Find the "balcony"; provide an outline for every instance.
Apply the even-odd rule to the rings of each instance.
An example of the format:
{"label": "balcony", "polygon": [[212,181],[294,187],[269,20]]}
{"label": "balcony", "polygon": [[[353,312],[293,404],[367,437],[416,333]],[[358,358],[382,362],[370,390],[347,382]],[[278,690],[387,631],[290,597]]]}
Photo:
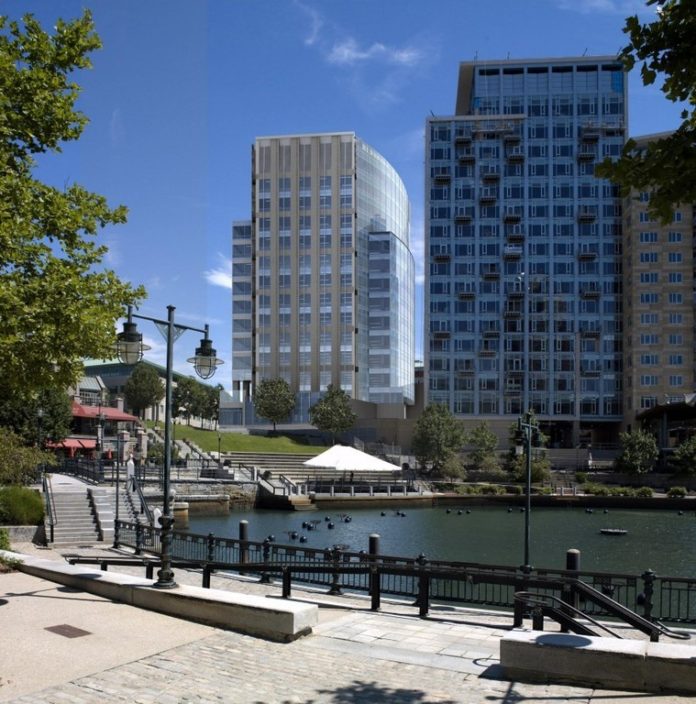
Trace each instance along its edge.
{"label": "balcony", "polygon": [[436,340],[443,340],[450,339],[451,335],[449,331],[439,331],[433,333],[433,338]]}
{"label": "balcony", "polygon": [[434,175],[433,178],[435,184],[448,184],[451,180],[451,175],[448,173],[440,173]]}
{"label": "balcony", "polygon": [[497,350],[483,347],[479,351],[479,356],[484,357],[493,357],[497,356]]}
{"label": "balcony", "polygon": [[506,223],[517,223],[521,222],[522,214],[521,210],[513,209],[506,209],[506,210],[503,216],[503,221]]}
{"label": "balcony", "polygon": [[476,298],[476,294],[474,290],[465,290],[467,291],[462,291],[458,292],[457,296],[459,300],[468,300]]}
{"label": "balcony", "polygon": [[600,291],[598,287],[594,285],[585,285],[580,288],[580,294],[581,298],[600,298]]}
{"label": "balcony", "polygon": [[473,217],[472,213],[465,211],[459,211],[455,213],[455,221],[459,223],[468,223],[472,221]]}
{"label": "balcony", "polygon": [[523,247],[516,245],[509,245],[504,247],[503,252],[503,256],[505,259],[509,259],[513,260],[522,258],[523,252]]}
{"label": "balcony", "polygon": [[472,150],[466,150],[457,154],[458,161],[461,163],[471,163],[475,162],[476,157],[475,156],[475,152]]}
{"label": "balcony", "polygon": [[482,189],[479,195],[479,202],[483,204],[485,203],[487,204],[494,203],[497,199],[498,195],[496,189]]}
{"label": "balcony", "polygon": [[454,140],[456,145],[466,146],[472,144],[472,138],[470,132],[465,132],[467,133],[456,134]]}
{"label": "balcony", "polygon": [[448,262],[452,259],[450,254],[438,254],[433,256],[433,261],[439,263],[443,263]]}
{"label": "balcony", "polygon": [[480,176],[484,182],[497,182],[500,178],[500,174],[497,168],[491,167],[483,167],[480,172]]}
{"label": "balcony", "polygon": [[579,222],[594,222],[597,216],[596,211],[591,209],[585,208],[580,208],[577,213],[577,218]]}
{"label": "balcony", "polygon": [[594,161],[596,158],[596,150],[592,149],[582,148],[577,152],[577,160],[581,162],[585,162]]}
{"label": "balcony", "polygon": [[482,331],[482,336],[485,338],[495,338],[499,337],[500,333],[499,330],[490,328],[492,329],[486,329]]}
{"label": "balcony", "polygon": [[520,318],[522,314],[522,310],[520,308],[513,307],[504,309],[504,318]]}
{"label": "balcony", "polygon": [[592,261],[596,260],[598,255],[596,251],[588,250],[578,250],[577,256],[580,261]]}
{"label": "balcony", "polygon": [[591,328],[593,329],[584,329],[580,330],[581,337],[588,338],[599,338],[601,333],[599,329]]}
{"label": "balcony", "polygon": [[499,279],[500,275],[499,270],[495,269],[488,269],[481,272],[482,277],[487,280],[495,280]]}
{"label": "balcony", "polygon": [[597,142],[600,137],[600,127],[596,124],[589,123],[580,127],[580,136],[583,142]]}
{"label": "balcony", "polygon": [[506,157],[509,162],[522,162],[525,158],[525,154],[523,149],[518,147],[510,150],[507,152]]}
{"label": "balcony", "polygon": [[516,144],[520,143],[521,139],[521,135],[519,131],[515,130],[514,128],[510,128],[510,130],[504,134],[504,142],[507,144]]}

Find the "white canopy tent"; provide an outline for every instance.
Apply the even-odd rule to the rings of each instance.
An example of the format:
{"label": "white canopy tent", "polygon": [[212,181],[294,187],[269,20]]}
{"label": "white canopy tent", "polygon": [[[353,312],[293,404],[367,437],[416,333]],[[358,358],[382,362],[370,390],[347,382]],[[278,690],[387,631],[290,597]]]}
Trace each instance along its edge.
{"label": "white canopy tent", "polygon": [[358,450],[349,446],[335,445],[324,452],[304,462],[304,467],[332,469],[339,471],[385,471],[393,472],[400,471],[400,467]]}

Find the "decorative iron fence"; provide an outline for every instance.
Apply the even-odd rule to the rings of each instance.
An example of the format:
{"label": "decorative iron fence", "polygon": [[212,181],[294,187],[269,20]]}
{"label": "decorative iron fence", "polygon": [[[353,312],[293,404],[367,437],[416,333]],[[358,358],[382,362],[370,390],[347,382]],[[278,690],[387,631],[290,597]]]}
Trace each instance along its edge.
{"label": "decorative iron fence", "polygon": [[[696,623],[696,579],[660,576],[648,571],[639,576],[614,573],[535,569],[527,574],[512,566],[430,560],[421,555],[415,558],[381,555],[376,551],[349,551],[338,545],[325,549],[280,544],[267,540],[260,542],[173,531],[172,559],[202,564],[209,563],[213,570],[246,571],[260,574],[263,579],[287,579],[289,573],[294,581],[335,588],[339,579],[339,587],[358,592],[373,593],[371,579],[378,579],[378,593],[394,596],[421,598],[423,587],[422,577],[427,577],[427,593],[431,600],[479,606],[514,609],[514,592],[523,591],[559,596],[565,582],[578,578],[631,610],[640,609],[646,618],[674,623]],[[137,551],[158,554],[161,549],[159,528],[119,520],[120,543]],[[600,605],[580,600],[580,609],[593,616],[609,616]]]}

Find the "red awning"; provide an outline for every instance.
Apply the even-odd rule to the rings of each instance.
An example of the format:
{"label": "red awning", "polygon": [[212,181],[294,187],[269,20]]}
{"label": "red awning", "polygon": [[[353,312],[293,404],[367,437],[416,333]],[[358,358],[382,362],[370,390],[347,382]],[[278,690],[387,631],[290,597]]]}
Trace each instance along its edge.
{"label": "red awning", "polygon": [[91,418],[97,418],[101,412],[106,420],[128,422],[137,422],[140,420],[135,416],[131,415],[112,407],[104,406],[87,406],[83,405],[78,402],[73,400],[72,405],[72,414],[74,417]]}
{"label": "red awning", "polygon": [[[45,443],[47,448],[54,448],[77,449],[83,449],[84,446],[82,445],[80,440],[76,438],[67,438],[57,443],[49,442]],[[94,441],[92,441],[92,447],[95,447]]]}

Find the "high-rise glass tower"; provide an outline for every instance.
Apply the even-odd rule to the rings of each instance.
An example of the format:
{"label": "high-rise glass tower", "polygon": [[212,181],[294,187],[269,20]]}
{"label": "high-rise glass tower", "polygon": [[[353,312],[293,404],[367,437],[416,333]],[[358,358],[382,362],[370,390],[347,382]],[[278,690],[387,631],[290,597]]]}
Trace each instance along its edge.
{"label": "high-rise glass tower", "polygon": [[554,445],[572,447],[585,438],[597,442],[616,432],[621,419],[621,203],[616,187],[594,176],[594,165],[605,157],[618,157],[625,141],[626,87],[623,67],[614,56],[461,63],[455,116],[428,118],[426,133],[426,346],[427,401],[445,403],[457,416],[489,421],[504,438],[512,418],[532,408]]}
{"label": "high-rise glass tower", "polygon": [[[409,248],[409,203],[404,185],[393,167],[377,152],[350,132],[257,138],[253,147],[252,182],[253,216],[247,253],[243,223],[234,227],[233,248],[239,245],[239,260],[233,250],[233,316],[236,309],[236,270],[244,278],[247,263],[252,263],[252,293],[246,303],[246,286],[239,287],[239,319],[250,309],[251,388],[263,378],[284,378],[299,395],[295,420],[306,419],[307,409],[330,384],[340,387],[356,400],[385,404],[412,404],[414,399],[414,328],[415,278],[413,258]],[[239,388],[247,378],[245,341],[233,358],[240,361],[239,376],[233,362],[233,383]]]}

